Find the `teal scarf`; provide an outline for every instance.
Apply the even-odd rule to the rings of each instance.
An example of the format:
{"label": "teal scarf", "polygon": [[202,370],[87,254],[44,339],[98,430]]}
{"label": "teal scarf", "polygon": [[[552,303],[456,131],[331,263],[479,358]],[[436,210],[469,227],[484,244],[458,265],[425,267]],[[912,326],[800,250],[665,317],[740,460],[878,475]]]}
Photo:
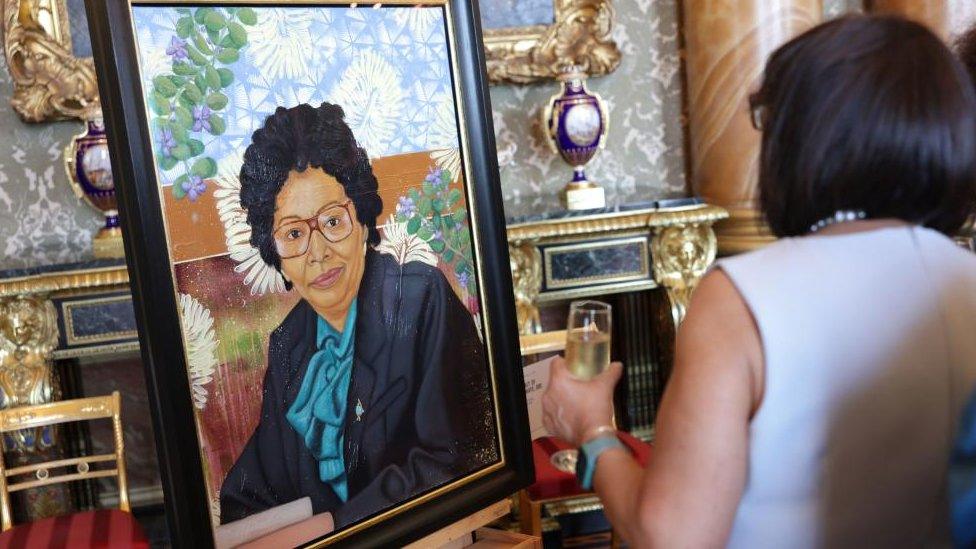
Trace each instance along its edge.
{"label": "teal scarf", "polygon": [[351,377],[354,352],[354,337],[358,303],[354,300],[347,314],[344,332],[339,333],[322,318],[318,316],[317,329],[317,351],[312,355],[298,394],[286,417],[291,426],[302,436],[306,445],[319,462],[319,474],[322,481],[328,483],[343,503],[349,498],[343,454],[343,433],[347,399]]}

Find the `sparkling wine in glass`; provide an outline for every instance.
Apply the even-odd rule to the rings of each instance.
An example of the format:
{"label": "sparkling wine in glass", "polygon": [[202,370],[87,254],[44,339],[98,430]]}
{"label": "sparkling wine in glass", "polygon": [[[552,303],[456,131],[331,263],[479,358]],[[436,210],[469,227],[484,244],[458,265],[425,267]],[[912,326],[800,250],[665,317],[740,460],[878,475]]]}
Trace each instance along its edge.
{"label": "sparkling wine in glass", "polygon": [[565,357],[569,371],[577,378],[585,380],[591,379],[601,373],[609,366],[611,342],[611,305],[598,301],[589,300],[575,302],[571,304],[567,328],[567,341]]}
{"label": "sparkling wine in glass", "polygon": [[[611,333],[611,305],[599,301],[587,300],[573,302],[570,307],[567,325],[567,336],[565,356],[567,367],[571,374],[580,380],[589,380],[603,372],[610,364]],[[573,449],[566,449],[553,454],[549,461],[559,470],[574,474],[579,451]]]}

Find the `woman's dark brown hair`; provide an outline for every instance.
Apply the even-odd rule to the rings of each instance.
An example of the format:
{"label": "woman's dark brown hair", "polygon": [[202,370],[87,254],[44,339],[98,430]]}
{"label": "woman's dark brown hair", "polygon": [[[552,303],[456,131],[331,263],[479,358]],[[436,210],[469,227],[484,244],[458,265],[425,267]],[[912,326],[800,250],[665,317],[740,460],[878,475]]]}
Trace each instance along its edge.
{"label": "woman's dark brown hair", "polygon": [[976,205],[976,94],[962,65],[933,33],[919,24],[894,17],[850,16],[819,25],[779,48],[767,63],[761,88],[749,100],[760,113],[763,127],[759,183],[761,208],[773,233],[780,237],[807,234],[812,224],[841,210],[864,210],[869,218],[897,218],[950,234],[958,230]]}

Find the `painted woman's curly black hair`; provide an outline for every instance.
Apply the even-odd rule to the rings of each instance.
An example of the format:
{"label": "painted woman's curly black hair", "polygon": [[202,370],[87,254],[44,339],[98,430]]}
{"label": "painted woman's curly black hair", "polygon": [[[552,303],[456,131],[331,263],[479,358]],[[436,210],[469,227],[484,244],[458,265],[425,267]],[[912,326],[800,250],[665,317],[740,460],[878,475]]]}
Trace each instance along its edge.
{"label": "painted woman's curly black hair", "polygon": [[280,271],[281,261],[273,242],[273,218],[277,198],[291,170],[302,172],[308,168],[320,168],[338,181],[354,204],[359,222],[367,227],[369,244],[376,245],[380,240],[375,220],[382,211],[382,201],[377,191],[378,186],[366,153],[357,143],[350,128],[345,122],[342,108],[332,103],[322,103],[317,109],[305,103],[291,108],[278,107],[273,115],[267,117],[262,127],[253,133],[252,142],[246,149],[240,174],[241,188],[241,206],[247,211],[247,222],[252,230],[250,244],[258,249],[264,262]]}

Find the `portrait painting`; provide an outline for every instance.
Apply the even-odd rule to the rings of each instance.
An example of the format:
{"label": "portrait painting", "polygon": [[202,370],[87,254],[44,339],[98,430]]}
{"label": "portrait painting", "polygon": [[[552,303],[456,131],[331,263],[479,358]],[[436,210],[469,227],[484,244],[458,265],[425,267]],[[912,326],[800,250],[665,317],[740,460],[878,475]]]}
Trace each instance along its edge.
{"label": "portrait painting", "polygon": [[[465,89],[464,78],[483,80],[476,55],[466,56],[457,43],[475,38],[470,3],[445,0],[405,4],[133,2],[103,10],[89,2],[89,15],[96,26],[111,20],[113,8],[131,21],[131,34],[103,40],[132,47],[124,60],[95,44],[95,58],[116,75],[131,69],[138,93],[116,90],[108,95],[135,108],[106,108],[111,127],[128,134],[127,146],[112,149],[122,172],[142,166],[131,190],[121,190],[124,217],[154,220],[158,241],[141,226],[126,233],[128,250],[157,257],[136,287],[165,275],[173,293],[143,286],[135,294],[147,311],[143,350],[151,376],[172,383],[182,374],[186,389],[179,413],[157,418],[157,425],[192,432],[178,441],[194,444],[199,472],[182,463],[178,467],[203,480],[193,496],[205,509],[183,512],[187,524],[205,514],[215,545],[328,543],[375,535],[407,510],[449,501],[487,502],[492,491],[526,478],[525,454],[504,419],[524,420],[524,402],[510,402],[519,373],[512,363],[510,295],[490,295],[503,271],[497,191],[497,173],[492,175],[493,142],[472,134],[467,119],[484,116],[483,83]],[[388,535],[402,540],[438,525],[451,514],[418,513]],[[179,361],[172,349],[152,349],[153,326],[178,327]],[[176,318],[147,312],[162,302],[170,302]],[[175,417],[192,418],[192,425],[174,425]]]}

